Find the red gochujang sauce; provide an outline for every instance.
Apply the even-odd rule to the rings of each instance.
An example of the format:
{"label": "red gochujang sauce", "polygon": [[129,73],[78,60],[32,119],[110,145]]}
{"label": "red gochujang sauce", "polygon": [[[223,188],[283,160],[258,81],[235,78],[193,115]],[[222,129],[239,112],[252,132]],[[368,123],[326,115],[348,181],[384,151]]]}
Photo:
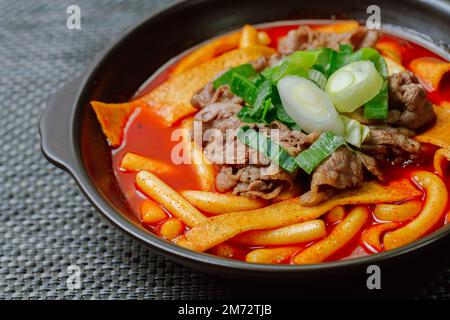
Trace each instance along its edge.
{"label": "red gochujang sauce", "polygon": [[[171,141],[171,135],[176,126],[168,128],[163,125],[158,117],[145,110],[137,109],[129,120],[124,133],[124,137],[121,147],[112,150],[113,166],[118,183],[123,193],[129,202],[137,217],[140,218],[140,206],[146,198],[135,186],[135,173],[120,171],[120,161],[127,152],[132,152],[171,164],[171,152],[177,141]],[[191,165],[173,165],[174,170],[170,173],[158,176],[175,190],[179,191],[189,189],[199,189],[199,180]],[[434,152],[437,148],[431,145],[424,144],[424,161],[419,165],[413,165],[402,167],[385,166],[384,171],[389,179],[396,179],[405,178],[410,179],[412,171],[420,169],[433,172],[432,160]],[[422,57],[440,57],[428,50],[412,42],[389,35],[383,35],[379,41],[391,41],[400,46],[403,64],[407,69],[410,62],[414,59]],[[340,260],[364,256],[373,253],[370,249],[360,242],[360,233],[349,244],[331,257],[326,261]],[[435,104],[440,104],[445,101],[450,101],[450,76],[446,76],[437,90],[428,93],[430,100]],[[280,26],[261,28],[269,34],[272,41],[271,46],[276,48],[280,37],[286,35],[289,30],[295,29],[299,25],[284,25]],[[169,78],[170,74],[174,64],[158,74],[152,81],[139,90],[137,97],[144,95]],[[255,248],[236,246],[236,254],[233,259],[245,260],[245,255]],[[379,223],[373,215],[367,223],[367,227]],[[444,223],[444,216],[441,222],[436,225],[435,229],[441,227]],[[446,178],[445,182],[450,191],[450,179]],[[302,247],[307,247],[315,242],[301,244]],[[148,225],[148,229],[154,231],[159,229]],[[328,233],[336,226],[327,226]],[[374,206],[368,206],[372,213]],[[280,263],[290,263],[289,259]],[[449,204],[445,213],[450,210]]]}

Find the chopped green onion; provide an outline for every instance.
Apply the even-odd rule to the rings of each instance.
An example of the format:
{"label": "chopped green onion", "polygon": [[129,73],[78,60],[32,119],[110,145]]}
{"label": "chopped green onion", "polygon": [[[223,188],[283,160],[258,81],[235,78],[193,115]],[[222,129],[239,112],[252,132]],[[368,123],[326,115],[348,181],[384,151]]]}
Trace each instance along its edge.
{"label": "chopped green onion", "polygon": [[358,61],[367,60],[372,61],[376,69],[384,79],[386,79],[388,75],[387,65],[383,57],[376,49],[370,48],[362,48],[355,52],[347,58],[347,64]]}
{"label": "chopped green onion", "polygon": [[266,136],[254,130],[247,126],[240,128],[237,134],[237,138],[243,143],[249,146],[250,148],[255,149],[276,163],[282,168],[288,172],[291,173],[295,172],[298,168],[294,159],[286,150]]}
{"label": "chopped green onion", "polygon": [[278,65],[274,66],[264,69],[260,74],[266,79],[271,80],[273,77],[275,73],[279,68],[279,65],[282,65],[280,64],[284,62],[283,61]]}
{"label": "chopped green onion", "polygon": [[324,74],[323,74],[319,71],[314,69],[310,69],[308,72],[308,78],[318,85],[322,90],[324,90],[326,85],[327,79]]}
{"label": "chopped green onion", "polygon": [[306,173],[311,174],[314,169],[325,159],[329,156],[337,149],[341,146],[345,144],[344,138],[335,134],[331,132],[324,132],[309,148],[303,151],[295,158],[295,162],[297,163],[299,167],[303,169]]}
{"label": "chopped green onion", "polygon": [[273,99],[269,98],[268,99],[264,101],[262,108],[262,113],[261,118],[263,123],[270,124],[274,119],[275,113],[274,115],[275,110],[275,106],[272,104],[272,100]]}
{"label": "chopped green onion", "polygon": [[341,68],[331,75],[331,76],[328,80],[325,90],[339,112],[352,112],[375,97],[379,92],[383,84],[383,79],[378,72],[372,62],[363,60],[351,63]]}
{"label": "chopped green onion", "polygon": [[266,80],[258,87],[256,97],[254,104],[254,107],[259,109],[264,104],[265,100],[269,98],[271,96],[272,92],[272,86],[270,82]]}
{"label": "chopped green onion", "polygon": [[339,51],[334,50],[329,48],[324,48],[320,50],[321,52],[312,68],[319,71],[324,74],[327,78],[337,70],[346,64],[347,64],[347,58],[352,54],[353,50],[351,45],[341,45]]}
{"label": "chopped green onion", "polygon": [[303,67],[294,63],[290,61],[285,61],[279,66],[277,71],[273,74],[272,80],[274,84],[278,83],[279,80],[285,76],[290,75],[295,75],[303,77],[307,77],[307,73]]}
{"label": "chopped green onion", "polygon": [[222,75],[213,82],[213,87],[216,89],[221,86],[224,85],[231,85],[233,75],[238,74],[245,78],[248,78],[256,76],[256,72],[254,68],[251,64],[247,63],[248,64],[243,64],[229,70]]}
{"label": "chopped green onion", "polygon": [[270,68],[265,69],[261,74],[267,79],[269,79],[276,85],[281,78],[288,75],[295,75],[307,78],[307,70],[311,68],[314,64],[321,53],[322,49],[318,50],[302,51],[297,51],[292,54],[283,60],[277,65]]}
{"label": "chopped green onion", "polygon": [[343,59],[340,61],[345,62],[343,61],[347,59],[343,57],[347,57],[353,54],[353,46],[350,44],[341,44],[339,47],[339,54],[342,56],[339,58]]}
{"label": "chopped green onion", "polygon": [[232,81],[231,79],[230,89],[232,93],[240,97],[246,102],[252,105],[255,101],[257,93],[257,88],[252,84],[250,80],[247,79],[241,75],[237,73],[236,73],[232,75]]}
{"label": "chopped green onion", "polygon": [[352,45],[340,45],[339,47],[339,51],[334,55],[332,63],[332,68],[331,70],[333,73],[340,68],[345,65],[349,63],[348,58],[352,55],[353,51],[353,49]]}
{"label": "chopped green onion", "polygon": [[375,119],[380,120],[387,119],[388,115],[388,84],[387,80],[385,80],[381,89],[378,94],[364,105],[364,118],[369,119]]}
{"label": "chopped green onion", "polygon": [[264,70],[262,74],[266,79],[270,79],[275,85],[283,77],[287,75],[295,75],[307,78],[308,75],[307,70],[313,68],[322,73],[326,78],[336,70],[345,64],[347,57],[352,54],[353,50],[351,45],[341,45],[339,52],[328,48],[304,51],[297,51],[286,58],[278,65]]}
{"label": "chopped green onion", "polygon": [[336,110],[327,94],[322,90],[313,82],[307,79],[295,76],[286,76],[280,80],[277,87],[281,98],[282,103],[286,112],[301,128],[307,132],[318,132],[331,131],[339,135],[344,135],[344,126]]}
{"label": "chopped green onion", "polygon": [[356,120],[342,115],[340,116],[343,121],[345,129],[344,139],[349,143],[359,148],[367,136],[370,130],[368,127],[362,124]]}
{"label": "chopped green onion", "polygon": [[322,51],[321,49],[317,49],[319,50],[297,51],[295,52],[286,58],[286,60],[306,70],[310,69],[316,62]]}
{"label": "chopped green onion", "polygon": [[307,73],[306,71],[302,66],[287,60],[283,62],[278,66],[274,67],[273,66],[273,70],[268,70],[265,74],[263,71],[263,75],[268,79],[275,85],[277,84],[280,79],[288,75],[295,75],[303,77],[307,77]]}

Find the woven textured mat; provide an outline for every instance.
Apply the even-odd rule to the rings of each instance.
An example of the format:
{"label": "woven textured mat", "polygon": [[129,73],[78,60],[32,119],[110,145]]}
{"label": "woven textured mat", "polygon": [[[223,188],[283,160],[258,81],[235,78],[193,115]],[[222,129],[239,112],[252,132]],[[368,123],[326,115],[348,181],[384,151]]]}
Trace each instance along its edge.
{"label": "woven textured mat", "polygon": [[[154,10],[164,5],[169,1],[50,1],[28,1],[2,0],[0,6],[0,174],[0,298],[47,299],[57,298],[192,299],[225,298],[226,288],[215,280],[174,263],[156,254],[130,239],[99,216],[85,199],[69,176],[48,163],[41,154],[37,126],[38,117],[49,96],[83,70],[97,52],[109,43],[114,36]],[[66,29],[66,7],[74,2],[81,7],[82,31],[73,31]],[[66,285],[67,267],[72,264],[79,266],[82,274],[81,290],[68,290]]]}
{"label": "woven textured mat", "polygon": [[[217,299],[252,295],[251,291],[243,291],[240,286],[196,272],[172,262],[131,240],[100,217],[81,194],[69,176],[51,165],[41,156],[37,126],[38,117],[48,98],[72,78],[81,73],[97,52],[107,45],[120,31],[169,2],[162,0],[101,0],[97,1],[81,0],[37,0],[33,1],[1,0],[0,5],[0,299]],[[450,293],[448,259],[441,262],[444,267],[438,269],[424,285],[410,293],[410,297],[448,298]],[[82,17],[82,31],[73,31],[66,29],[66,7],[74,3],[80,5]],[[81,289],[69,290],[66,284],[68,265],[78,265],[81,270]]]}

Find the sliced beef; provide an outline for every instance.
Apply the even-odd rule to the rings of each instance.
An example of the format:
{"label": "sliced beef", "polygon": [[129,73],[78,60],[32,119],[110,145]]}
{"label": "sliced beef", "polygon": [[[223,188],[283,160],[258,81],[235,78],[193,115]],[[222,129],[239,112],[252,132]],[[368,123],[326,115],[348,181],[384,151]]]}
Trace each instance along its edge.
{"label": "sliced beef", "polygon": [[191,101],[192,106],[198,109],[204,108],[207,104],[213,103],[214,96],[215,94],[215,90],[212,81],[205,86],[199,90],[192,96]]}
{"label": "sliced beef", "polygon": [[354,151],[357,158],[370,173],[374,176],[380,180],[384,180],[384,176],[382,172],[376,159],[371,156],[368,155],[358,151]]}
{"label": "sliced beef", "polygon": [[195,114],[194,121],[201,121],[204,125],[203,129],[215,128],[223,132],[228,129],[236,129],[240,127],[243,123],[237,118],[237,114],[243,106],[235,103],[228,102],[226,103],[213,103],[209,104],[201,110]]}
{"label": "sliced beef", "polygon": [[244,166],[249,164],[261,167],[270,165],[271,161],[255,149],[249,148],[243,144],[238,140],[234,138],[236,133],[235,132],[225,138],[218,139],[215,135],[206,138],[208,139],[204,152],[209,161],[215,164],[222,164],[233,165],[237,167]]}
{"label": "sliced beef", "polygon": [[389,78],[389,95],[390,113],[388,123],[398,126],[413,129],[418,129],[427,125],[434,121],[436,117],[431,104],[427,97],[426,91],[423,86],[419,83],[417,77],[409,71],[404,71],[402,72],[392,74]]}
{"label": "sliced beef", "polygon": [[364,154],[360,152],[355,152],[346,146],[342,146],[336,150],[333,154],[315,169],[312,176],[310,191],[304,194],[300,197],[301,204],[307,206],[313,206],[331,197],[335,191],[360,186],[364,180],[364,169],[366,169],[380,180],[384,179],[376,160],[370,156]]}
{"label": "sliced beef", "polygon": [[382,127],[370,126],[370,131],[368,136],[361,147],[362,151],[373,156],[378,160],[398,165],[402,164],[407,161],[413,160],[417,160],[421,150],[421,144],[410,136],[414,135],[413,131],[403,128],[394,128],[386,126]]}
{"label": "sliced beef", "polygon": [[204,153],[211,162],[215,164],[241,164],[250,163],[260,165],[266,165],[270,162],[264,156],[253,149],[246,148],[241,142],[236,139],[237,130],[244,124],[238,119],[237,114],[243,106],[233,103],[212,103],[202,109],[195,115],[194,120],[202,122],[202,136],[195,141],[203,141]]}
{"label": "sliced beef", "polygon": [[275,53],[269,57],[263,56],[259,57],[259,58],[249,62],[254,68],[258,73],[262,71],[266,68],[271,67],[279,63],[283,56],[278,53]]}
{"label": "sliced beef", "polygon": [[233,173],[233,168],[230,166],[222,166],[218,173],[216,177],[216,187],[217,191],[221,192],[225,192],[235,187],[239,181],[239,175]]}
{"label": "sliced beef", "polygon": [[191,104],[196,108],[200,109],[210,104],[215,103],[226,103],[243,104],[243,99],[231,93],[228,86],[222,86],[217,89],[214,89],[212,81],[204,87],[194,94],[191,100]]}
{"label": "sliced beef", "polygon": [[301,205],[313,206],[323,201],[331,196],[335,189],[343,189],[360,186],[363,181],[363,166],[362,162],[358,160],[357,156],[347,147],[343,146],[336,150],[331,156],[315,169],[312,176],[311,185],[311,189],[300,197]]}
{"label": "sliced beef", "polygon": [[272,199],[279,195],[283,189],[290,189],[294,183],[294,176],[282,170],[277,170],[277,173],[271,174],[265,174],[271,170],[267,167],[260,167],[249,165],[238,169],[227,166],[223,166],[219,172],[216,181],[216,187],[219,192],[224,192],[233,189],[233,193],[236,194],[252,197],[260,197],[264,199]]}
{"label": "sliced beef", "polygon": [[414,132],[407,129],[401,128],[383,127],[369,126],[370,130],[368,135],[364,142],[366,144],[379,145],[381,144],[386,145],[390,145],[398,147],[407,152],[412,153],[416,153],[420,152],[421,144],[417,141],[409,137],[414,136]]}
{"label": "sliced beef", "polygon": [[345,33],[322,32],[314,30],[307,26],[301,26],[296,29],[289,31],[287,35],[279,40],[278,49],[281,54],[288,55],[298,50],[307,50],[327,47],[337,50],[339,49],[339,45],[344,44],[352,44],[356,50],[363,47],[373,47],[378,39],[379,35],[378,32],[370,30],[364,27],[359,27],[356,31]]}
{"label": "sliced beef", "polygon": [[[309,147],[312,143],[316,141],[320,135],[318,132],[315,132],[308,134],[303,133],[297,130],[290,130],[287,126],[282,123],[278,121],[273,121],[270,126],[270,129],[278,129],[278,136],[274,137],[284,149],[286,149],[291,156],[295,156],[305,149]],[[269,129],[270,135],[274,135],[270,131]]]}

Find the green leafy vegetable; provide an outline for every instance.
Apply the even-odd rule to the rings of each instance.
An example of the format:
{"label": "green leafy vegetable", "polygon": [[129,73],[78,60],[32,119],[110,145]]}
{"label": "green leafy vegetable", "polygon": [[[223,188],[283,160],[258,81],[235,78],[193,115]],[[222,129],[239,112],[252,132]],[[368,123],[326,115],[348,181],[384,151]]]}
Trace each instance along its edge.
{"label": "green leafy vegetable", "polygon": [[279,68],[279,65],[277,65],[265,69],[260,73],[265,79],[270,80],[272,79],[275,73]]}
{"label": "green leafy vegetable", "polygon": [[251,64],[247,63],[248,64],[243,64],[229,70],[222,75],[213,82],[213,86],[216,90],[219,87],[223,85],[231,85],[233,75],[237,74],[240,75],[245,78],[248,78],[256,76],[257,74],[254,68]]}
{"label": "green leafy vegetable", "polygon": [[335,134],[331,132],[324,132],[309,148],[303,151],[295,158],[295,162],[297,163],[299,167],[303,169],[306,173],[311,174],[314,169],[325,159],[329,156],[337,149],[341,146],[345,144],[344,138]]}
{"label": "green leafy vegetable", "polygon": [[254,105],[254,107],[258,109],[262,106],[263,106],[267,98],[268,99],[269,99],[272,93],[272,87],[271,82],[266,80],[261,84],[257,90],[257,93]]}
{"label": "green leafy vegetable", "polygon": [[271,80],[275,86],[282,77],[289,75],[295,75],[307,78],[308,74],[307,70],[311,68],[317,60],[323,50],[321,49],[317,50],[301,51],[294,52],[278,65],[270,68],[265,69],[262,74],[265,78]]}
{"label": "green leafy vegetable", "polygon": [[387,119],[388,115],[388,82],[389,81],[385,80],[379,93],[372,99],[364,105],[364,118],[369,119],[375,119],[380,120]]}
{"label": "green leafy vegetable", "polygon": [[247,126],[240,128],[237,134],[237,138],[243,143],[249,146],[249,147],[257,150],[276,163],[282,168],[288,172],[291,173],[295,172],[298,168],[294,159],[286,150],[266,136],[254,130]]}
{"label": "green leafy vegetable", "polygon": [[237,115],[239,119],[243,122],[250,123],[259,123],[261,119],[257,118],[256,117],[256,113],[251,106],[246,105],[239,111]]}
{"label": "green leafy vegetable", "polygon": [[353,50],[351,45],[341,45],[339,51],[334,50],[329,48],[320,49],[321,52],[312,68],[318,70],[328,78],[330,75],[343,66],[347,64],[347,60],[350,55],[352,55]]}
{"label": "green leafy vegetable", "polygon": [[243,76],[237,73],[233,74],[230,86],[230,89],[232,93],[242,98],[243,100],[251,105],[253,105],[256,99],[257,93],[257,89],[255,85],[249,80]]}
{"label": "green leafy vegetable", "polygon": [[289,127],[290,129],[295,130],[301,131],[301,129],[298,125],[287,113],[281,101],[281,99],[277,88],[274,85],[272,93],[272,102],[274,106],[275,112],[275,116],[274,118]]}
{"label": "green leafy vegetable", "polygon": [[350,56],[351,56],[353,52],[353,48],[352,45],[340,45],[339,47],[339,51],[335,54],[333,62],[333,66],[332,70],[333,72],[337,70],[343,66],[349,63],[348,60]]}
{"label": "green leafy vegetable", "polygon": [[295,122],[285,111],[275,85],[274,87],[269,80],[264,80],[257,89],[255,101],[253,105],[247,105],[242,108],[237,115],[242,122],[251,123],[264,123],[269,124],[275,120],[278,120],[293,130],[301,130]]}
{"label": "green leafy vegetable", "polygon": [[254,85],[257,87],[258,87],[267,79],[260,73],[256,74],[258,75],[249,78],[249,79],[252,83]]}
{"label": "green leafy vegetable", "polygon": [[261,118],[263,123],[269,124],[273,121],[275,120],[275,115],[276,117],[275,111],[276,113],[275,107],[272,103],[272,99],[270,98],[268,98],[268,99],[264,101],[264,104],[262,110],[263,110]]}
{"label": "green leafy vegetable", "polygon": [[275,72],[272,77],[272,82],[275,84],[282,78],[288,75],[295,75],[303,77],[307,77],[307,73],[305,69],[301,66],[294,63],[290,61],[284,61],[281,65],[276,68],[278,68]]}
{"label": "green leafy vegetable", "polygon": [[303,77],[307,77],[307,72],[302,66],[288,60],[286,60],[279,65],[271,68],[262,74],[275,85],[277,84],[280,79],[288,75],[295,75]]}
{"label": "green leafy vegetable", "polygon": [[[270,80],[265,80],[256,90],[256,96],[254,102],[252,106],[246,106],[239,111],[238,116],[241,121],[250,123],[257,122],[267,122],[263,120],[266,118],[266,117],[271,104],[272,86]],[[245,101],[250,102],[245,99]]]}
{"label": "green leafy vegetable", "polygon": [[323,74],[327,77],[332,73],[332,66],[334,58],[335,52],[335,51],[329,48],[323,48],[325,49],[321,49],[321,53],[318,57],[315,64],[313,65],[313,69],[320,71]]}
{"label": "green leafy vegetable", "polygon": [[300,130],[302,130],[300,126],[287,114],[282,104],[279,104],[275,106],[276,114],[276,119],[278,120],[287,126],[292,130],[302,131]]}

